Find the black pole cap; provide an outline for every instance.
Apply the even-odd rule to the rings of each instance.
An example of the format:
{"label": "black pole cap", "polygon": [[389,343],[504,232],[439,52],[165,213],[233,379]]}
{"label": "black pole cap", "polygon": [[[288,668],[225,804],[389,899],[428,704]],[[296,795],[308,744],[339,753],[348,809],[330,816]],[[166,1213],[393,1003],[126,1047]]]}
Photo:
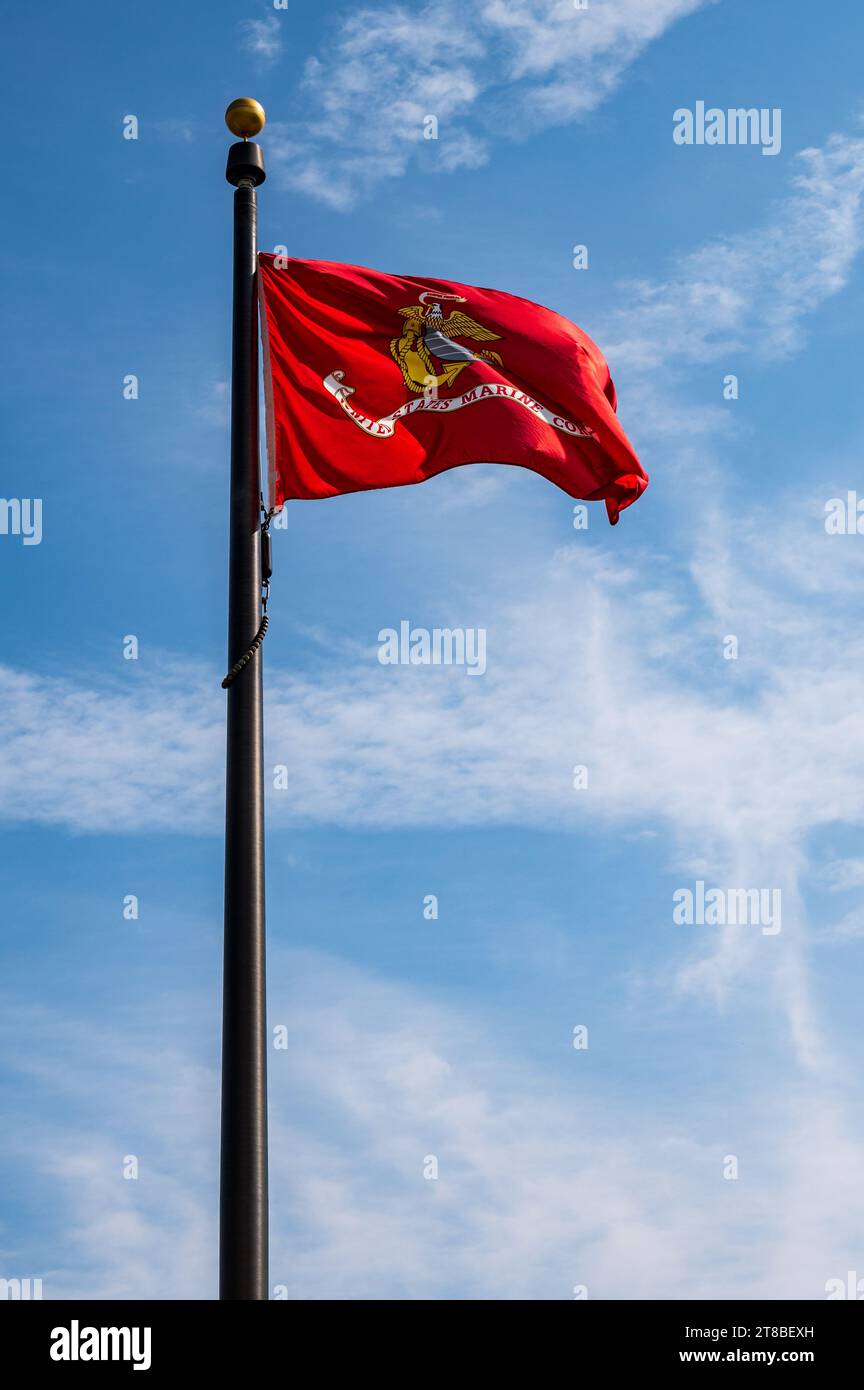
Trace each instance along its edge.
{"label": "black pole cap", "polygon": [[227,181],[236,187],[244,180],[248,180],[257,188],[266,178],[262,149],[256,142],[245,140],[241,140],[229,146],[226,174]]}

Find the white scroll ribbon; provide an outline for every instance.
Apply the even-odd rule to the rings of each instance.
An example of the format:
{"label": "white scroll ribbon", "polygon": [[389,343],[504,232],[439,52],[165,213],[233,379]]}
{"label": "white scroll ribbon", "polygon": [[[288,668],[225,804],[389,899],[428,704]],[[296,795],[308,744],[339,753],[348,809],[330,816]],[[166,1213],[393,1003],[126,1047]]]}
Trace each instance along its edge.
{"label": "white scroll ribbon", "polygon": [[466,407],[488,400],[506,400],[527,410],[554,428],[572,436],[591,438],[595,435],[590,428],[549,410],[528,394],[506,383],[481,383],[458,397],[437,397],[431,394],[410,399],[389,415],[376,420],[356,409],[348,399],[356,390],[344,382],[344,370],[335,370],[323,380],[323,385],[338,402],[347,415],[367,434],[381,439],[394,436],[396,424],[400,419],[419,411],[429,411],[439,414],[449,414]]}

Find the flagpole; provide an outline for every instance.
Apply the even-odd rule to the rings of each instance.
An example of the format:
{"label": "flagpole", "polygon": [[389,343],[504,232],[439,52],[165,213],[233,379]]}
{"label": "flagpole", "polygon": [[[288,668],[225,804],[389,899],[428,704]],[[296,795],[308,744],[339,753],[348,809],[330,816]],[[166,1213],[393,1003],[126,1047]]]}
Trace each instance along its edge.
{"label": "flagpole", "polygon": [[[223,1017],[220,1203],[220,1300],[265,1300],[268,1296],[268,1204],[267,1137],[262,661],[258,649],[227,689]],[[264,128],[264,112],[258,103],[243,97],[229,106],[225,123],[240,140],[229,147],[226,178],[234,186],[233,297],[228,632],[228,670],[252,645],[261,620],[260,480],[259,475],[257,278],[257,186],[265,180],[261,147],[246,138]]]}

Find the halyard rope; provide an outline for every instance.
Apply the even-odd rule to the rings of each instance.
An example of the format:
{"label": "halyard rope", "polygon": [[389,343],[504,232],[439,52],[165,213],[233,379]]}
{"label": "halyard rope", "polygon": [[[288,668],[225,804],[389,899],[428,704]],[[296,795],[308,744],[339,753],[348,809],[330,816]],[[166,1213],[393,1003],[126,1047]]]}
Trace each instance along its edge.
{"label": "halyard rope", "polygon": [[263,518],[260,530],[262,549],[262,618],[257,632],[245,653],[241,656],[221,682],[221,688],[228,689],[240,673],[248,664],[261,646],[269,626],[269,619],[267,613],[269,594],[270,569],[269,558],[269,528],[274,512],[265,510],[262,499],[262,508]]}

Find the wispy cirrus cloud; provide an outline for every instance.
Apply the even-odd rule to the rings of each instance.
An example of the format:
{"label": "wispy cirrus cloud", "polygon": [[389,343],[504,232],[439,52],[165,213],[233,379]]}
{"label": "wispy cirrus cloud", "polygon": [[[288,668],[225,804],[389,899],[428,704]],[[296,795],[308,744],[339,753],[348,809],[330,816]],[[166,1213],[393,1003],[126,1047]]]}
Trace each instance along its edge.
{"label": "wispy cirrus cloud", "polygon": [[649,373],[655,383],[660,368],[685,371],[709,362],[728,361],[736,354],[748,354],[762,360],[778,360],[800,349],[804,343],[803,320],[845,285],[864,242],[864,137],[835,134],[821,147],[801,150],[796,157],[790,192],[771,211],[762,224],[746,231],[721,235],[696,250],[676,258],[674,271],[667,277],[621,284],[621,304],[603,324],[603,343],[617,371]]}
{"label": "wispy cirrus cloud", "polygon": [[282,52],[283,44],[280,19],[274,15],[263,19],[246,19],[239,24],[242,48],[263,66],[271,66],[278,60]]}
{"label": "wispy cirrus cloud", "polygon": [[[273,951],[269,969],[271,1021],[288,1021],[290,1046],[270,1055],[271,1207],[271,1293],[292,1299],[461,1298],[571,1300],[580,1285],[594,1298],[822,1298],[827,1281],[854,1267],[864,1225],[860,1180],[861,1144],[833,1093],[786,1082],[783,1095],[752,1093],[719,1116],[710,1100],[691,1090],[684,1103],[662,1106],[582,1074],[574,1091],[525,1060],[473,1013],[443,1006],[426,993],[319,954]],[[0,1031],[6,1078],[0,1164],[14,1167],[19,1192],[51,1214],[49,1228],[3,1256],[4,1273],[40,1275],[46,1298],[213,1298],[216,1293],[218,1086],[212,1063],[212,1002],[190,990],[171,1004],[145,998],[97,1022],[4,1002]],[[64,1066],[42,1055],[45,1033],[62,1027]],[[740,1157],[742,1181],[724,1181],[724,1155]],[[123,1180],[123,1157],[130,1152],[139,1160],[138,1180]],[[586,1057],[573,1054],[573,1068],[585,1071]],[[437,1161],[437,1178],[426,1178],[430,1157]]]}
{"label": "wispy cirrus cloud", "polygon": [[[815,509],[809,541],[796,534],[797,561],[808,581],[796,591],[788,573],[774,574],[773,555],[790,544],[774,513],[754,515],[736,537],[750,567],[738,564],[722,622],[697,596],[714,594],[715,558],[707,553],[674,583],[650,579],[657,557],[632,554],[626,566],[584,543],[563,549],[517,603],[476,602],[474,618],[488,625],[486,675],[474,680],[458,667],[382,667],[374,643],[335,645],[316,669],[301,675],[268,668],[266,766],[271,830],[296,824],[380,828],[502,825],[628,833],[662,827],[677,874],[728,885],[782,890],[783,934],[770,940],[751,928],[691,934],[674,977],[679,989],[721,1006],[737,991],[771,1000],[806,1071],[830,1075],[833,1063],[804,968],[810,930],[801,897],[809,837],[816,828],[864,824],[864,733],[854,715],[864,674],[864,656],[849,651],[848,628],[858,600],[833,588],[829,615],[813,593],[818,572],[863,562],[825,533]],[[217,834],[221,831],[223,711],[217,671],[192,675],[188,662],[126,688],[1,672],[6,732],[0,782],[4,816],[104,833],[156,830]],[[725,633],[736,633],[741,659],[723,660]],[[588,768],[588,789],[573,789],[575,765]]]}
{"label": "wispy cirrus cloud", "polygon": [[[734,586],[723,583],[722,558],[709,550],[693,566],[659,582],[649,576],[655,557],[631,549],[625,565],[586,542],[563,548],[516,603],[476,594],[469,617],[487,628],[487,674],[472,680],[461,667],[383,666],[377,660],[377,629],[364,642],[332,642],[315,668],[298,675],[268,661],[267,762],[289,768],[287,790],[270,792],[276,823],[404,824],[579,824],[597,817],[635,822],[662,817],[708,838],[771,823],[778,840],[806,827],[864,813],[864,736],[848,718],[864,669],[845,639],[862,563],[855,551],[825,534],[817,506],[812,507],[809,536],[789,502],[786,518],[759,512],[737,526],[736,546],[750,561],[736,566]],[[220,830],[223,698],[215,671],[164,662],[154,677],[89,682],[1,669],[5,717],[0,812],[7,820],[39,821],[99,832],[180,828],[206,834]],[[787,524],[803,578],[797,589],[786,569],[775,575],[774,556],[789,548]],[[571,765],[582,760],[593,767],[589,797],[573,796]],[[746,679],[721,654],[725,630],[738,633]],[[839,727],[844,727],[844,759],[829,756]],[[830,615],[819,605],[820,577],[832,598]],[[850,572],[846,589],[833,582],[836,567]],[[687,653],[679,654],[684,617],[688,625]],[[560,642],[577,612],[573,642]],[[715,786],[714,797],[702,797],[702,782]]]}
{"label": "wispy cirrus cloud", "polygon": [[[270,127],[269,159],[283,185],[317,198],[335,208],[346,209],[382,180],[401,176],[422,152],[438,172],[477,167],[486,162],[495,139],[520,137],[588,115],[612,94],[630,63],[669,27],[713,0],[622,0],[581,10],[567,0],[484,0],[469,7],[451,0],[414,7],[362,8],[344,16],[327,54],[308,61],[303,88],[304,117],[292,124]],[[435,140],[424,139],[424,121],[431,115],[439,123]]]}

